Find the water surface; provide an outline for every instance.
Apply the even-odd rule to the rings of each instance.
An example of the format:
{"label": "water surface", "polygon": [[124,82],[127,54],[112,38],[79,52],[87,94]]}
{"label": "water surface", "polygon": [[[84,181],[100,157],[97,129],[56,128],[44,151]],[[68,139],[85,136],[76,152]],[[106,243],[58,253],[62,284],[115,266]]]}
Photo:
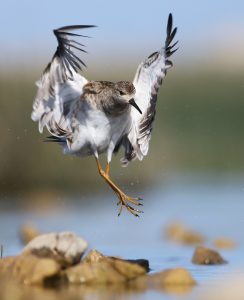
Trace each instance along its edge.
{"label": "water surface", "polygon": [[[96,199],[87,197],[87,204],[82,204],[76,199],[65,199],[55,211],[49,214],[7,210],[0,213],[0,240],[4,247],[4,255],[14,255],[20,252],[22,248],[18,234],[20,226],[27,221],[33,222],[42,232],[72,230],[88,241],[90,249],[95,248],[104,254],[131,259],[144,258],[149,260],[151,272],[160,271],[169,268],[182,267],[187,268],[198,283],[196,287],[186,293],[171,291],[158,291],[152,290],[139,292],[131,291],[113,291],[111,287],[107,289],[101,289],[84,294],[86,299],[114,298],[119,299],[165,299],[191,297],[198,297],[207,289],[216,288],[224,280],[235,277],[244,278],[243,232],[244,220],[244,191],[241,177],[234,180],[221,179],[217,181],[207,178],[180,177],[176,176],[162,185],[157,186],[144,192],[144,213],[139,219],[130,215],[125,211],[118,218],[116,203],[112,193],[96,196]],[[197,266],[190,262],[195,247],[183,246],[167,241],[164,237],[164,231],[166,224],[180,220],[190,228],[199,231],[207,237],[206,245],[213,248],[213,240],[221,236],[228,237],[236,241],[238,246],[234,249],[220,251],[229,264],[218,266]]]}

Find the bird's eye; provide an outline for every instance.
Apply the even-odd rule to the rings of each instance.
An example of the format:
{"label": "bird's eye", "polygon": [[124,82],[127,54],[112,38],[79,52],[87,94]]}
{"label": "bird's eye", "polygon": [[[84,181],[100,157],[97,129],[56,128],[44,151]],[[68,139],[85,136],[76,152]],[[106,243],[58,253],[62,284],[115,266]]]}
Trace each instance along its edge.
{"label": "bird's eye", "polygon": [[120,95],[125,95],[125,93],[121,91],[119,91]]}

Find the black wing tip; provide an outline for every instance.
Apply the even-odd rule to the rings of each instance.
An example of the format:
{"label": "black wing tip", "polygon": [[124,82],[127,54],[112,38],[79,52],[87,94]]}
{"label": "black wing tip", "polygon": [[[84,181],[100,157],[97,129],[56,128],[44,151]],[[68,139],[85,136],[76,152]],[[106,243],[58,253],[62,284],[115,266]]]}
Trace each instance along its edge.
{"label": "black wing tip", "polygon": [[[87,53],[87,51],[82,48],[86,46],[82,44],[73,39],[76,37],[84,37],[89,38],[89,36],[77,34],[70,31],[98,27],[95,25],[67,25],[69,26],[64,26],[53,30],[53,32],[56,37],[58,42],[58,46],[53,58],[57,57],[60,61],[62,65],[64,70],[66,70],[70,75],[71,79],[73,75],[72,72],[72,68],[76,73],[79,70],[83,71],[81,66],[86,67],[85,63],[71,50],[75,49]],[[48,70],[50,66],[45,69]]]}
{"label": "black wing tip", "polygon": [[61,31],[66,31],[82,29],[91,28],[98,27],[95,25],[70,25],[61,27],[58,28],[53,30],[54,33],[58,33],[59,31],[63,32]]}
{"label": "black wing tip", "polygon": [[172,25],[170,26],[172,26],[173,22],[173,17],[172,13],[169,13],[168,18],[168,26]]}
{"label": "black wing tip", "polygon": [[167,27],[167,34],[165,42],[165,49],[167,57],[171,56],[172,54],[178,50],[178,48],[176,49],[174,49],[174,47],[178,42],[179,41],[175,42],[171,47],[171,42],[172,42],[177,32],[178,28],[176,27],[173,28],[173,17],[172,13],[169,13]]}

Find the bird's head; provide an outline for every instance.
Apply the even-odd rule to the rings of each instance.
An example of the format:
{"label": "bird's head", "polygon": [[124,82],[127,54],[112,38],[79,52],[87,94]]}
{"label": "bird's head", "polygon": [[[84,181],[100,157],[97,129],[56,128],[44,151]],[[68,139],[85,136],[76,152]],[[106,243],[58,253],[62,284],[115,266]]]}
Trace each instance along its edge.
{"label": "bird's head", "polygon": [[134,99],[135,93],[136,95],[136,90],[134,86],[131,82],[127,81],[120,81],[116,83],[115,84],[115,89],[117,96],[116,94],[118,101],[120,101],[122,103],[127,103],[129,106],[129,104],[133,106],[142,114],[142,112],[136,103]]}

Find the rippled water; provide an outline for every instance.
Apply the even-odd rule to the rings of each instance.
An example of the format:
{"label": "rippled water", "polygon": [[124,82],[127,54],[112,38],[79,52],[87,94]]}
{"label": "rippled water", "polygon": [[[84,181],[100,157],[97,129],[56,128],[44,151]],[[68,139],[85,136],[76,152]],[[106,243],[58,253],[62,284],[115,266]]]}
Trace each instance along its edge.
{"label": "rippled water", "polygon": [[[132,291],[119,293],[113,291],[111,295],[108,290],[90,293],[85,299],[100,299],[100,295],[104,299],[138,299],[164,299],[194,297],[198,296],[208,288],[216,287],[221,279],[240,277],[244,278],[244,256],[243,251],[244,237],[243,233],[244,223],[244,184],[240,178],[230,181],[226,179],[215,181],[205,177],[200,180],[189,177],[183,180],[180,176],[144,192],[144,213],[140,218],[136,218],[125,212],[118,218],[116,212],[116,206],[112,193],[105,196],[98,196],[94,199],[87,199],[87,205],[80,204],[76,201],[66,200],[62,204],[61,208],[56,210],[55,214],[46,214],[15,212],[0,213],[0,243],[4,245],[4,256],[17,254],[22,248],[18,235],[20,225],[27,221],[31,221],[43,232],[70,230],[85,238],[89,242],[90,248],[95,248],[106,255],[119,256],[132,259],[145,258],[149,260],[152,272],[159,271],[167,268],[184,267],[188,269],[199,284],[185,295],[181,293],[177,296],[169,291],[155,291],[151,290],[138,293]],[[167,223],[176,220],[180,220],[190,228],[197,230],[204,234],[207,239],[207,245],[211,247],[214,239],[220,236],[228,237],[236,241],[238,245],[236,249],[220,252],[229,263],[221,266],[198,266],[190,263],[194,248],[174,244],[164,239],[164,229]]]}

